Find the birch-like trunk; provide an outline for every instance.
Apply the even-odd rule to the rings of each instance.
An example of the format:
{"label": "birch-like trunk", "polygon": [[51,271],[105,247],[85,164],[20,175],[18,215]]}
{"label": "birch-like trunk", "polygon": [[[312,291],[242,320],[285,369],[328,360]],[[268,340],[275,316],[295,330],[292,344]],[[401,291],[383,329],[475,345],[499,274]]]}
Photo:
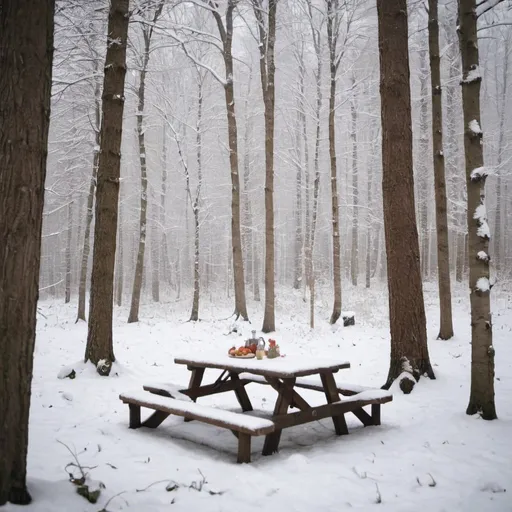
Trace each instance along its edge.
{"label": "birch-like trunk", "polygon": [[72,267],[71,263],[72,261],[71,254],[72,232],[72,209],[73,201],[69,201],[67,208],[67,227],[66,238],[65,261],[66,266],[65,281],[65,304],[69,303],[71,298],[71,287]]}
{"label": "birch-like trunk", "polygon": [[358,239],[359,235],[359,210],[358,167],[357,128],[357,112],[356,103],[355,78],[352,77],[351,113],[351,130],[352,152],[352,200],[353,208],[352,231],[351,258],[351,281],[353,286],[357,286],[358,281],[359,267]]}
{"label": "birch-like trunk", "polygon": [[479,55],[477,31],[476,0],[459,0],[459,39],[463,73],[462,86],[462,96],[464,120],[464,140],[468,209],[467,213],[469,278],[471,313],[471,387],[469,403],[466,411],[469,415],[479,413],[483,419],[491,420],[497,418],[494,397],[494,364],[495,350],[493,346],[491,307],[490,302],[489,261],[489,247],[490,231],[487,222],[484,200],[485,196],[485,182],[487,174],[484,167],[483,148],[482,142],[483,138],[480,116],[480,96],[481,76],[479,70]]}
{"label": "birch-like trunk", "polygon": [[335,104],[336,94],[337,54],[336,50],[337,34],[336,20],[337,12],[337,4],[336,0],[327,0],[327,35],[329,55],[330,83],[329,108],[328,128],[329,136],[330,178],[331,184],[331,206],[333,261],[333,278],[334,298],[333,309],[330,320],[330,324],[335,324],[341,314],[342,301],[341,292],[341,253],[339,217],[339,211],[337,183],[336,141],[335,132]]}

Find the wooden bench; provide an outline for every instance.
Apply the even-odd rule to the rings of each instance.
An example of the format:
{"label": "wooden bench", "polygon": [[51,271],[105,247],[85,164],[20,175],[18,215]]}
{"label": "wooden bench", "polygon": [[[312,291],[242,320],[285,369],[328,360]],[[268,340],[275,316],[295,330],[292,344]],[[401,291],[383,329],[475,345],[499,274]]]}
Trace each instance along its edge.
{"label": "wooden bench", "polygon": [[[135,392],[133,393],[124,393],[119,396],[122,402],[129,405],[130,414],[129,427],[135,429],[143,426],[151,428],[156,428],[171,414],[217,426],[231,430],[238,439],[238,463],[249,463],[251,456],[251,436],[261,436],[274,432],[275,424],[270,420],[205,406],[190,402],[156,394],[151,394],[143,392]],[[156,411],[141,423],[141,407]]]}
{"label": "wooden bench", "polygon": [[[352,401],[353,410],[343,407],[347,412],[351,412],[362,422],[364,426],[381,424],[380,405],[392,401],[393,397],[392,393],[384,390],[372,388],[355,384],[341,383],[336,383],[337,391],[342,395],[348,398],[336,403],[342,403],[347,404]],[[301,388],[321,392],[325,391],[320,381],[305,377],[297,377],[295,384],[295,388]],[[263,376],[246,373],[240,373],[239,377],[242,382],[247,383],[270,384]],[[361,407],[371,405],[371,415],[368,415]]]}

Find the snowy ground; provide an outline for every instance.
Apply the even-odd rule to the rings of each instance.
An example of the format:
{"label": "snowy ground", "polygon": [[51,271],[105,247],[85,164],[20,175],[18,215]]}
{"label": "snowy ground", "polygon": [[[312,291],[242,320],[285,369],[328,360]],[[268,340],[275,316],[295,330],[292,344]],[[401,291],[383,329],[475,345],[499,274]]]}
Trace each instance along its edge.
{"label": "snowy ground", "polygon": [[[144,306],[139,324],[126,325],[127,309],[116,309],[115,344],[118,377],[100,378],[88,366],[74,380],[57,378],[60,369],[83,358],[87,325],[74,323],[76,306],[42,301],[38,327],[30,423],[29,476],[34,505],[22,508],[7,505],[5,512],[23,511],[32,512],[123,510],[150,512],[167,510],[236,511],[331,511],[348,509],[394,511],[512,511],[512,298],[502,291],[493,302],[496,357],[496,398],[499,421],[489,422],[464,415],[469,394],[470,360],[469,324],[466,288],[461,288],[454,303],[456,338],[447,342],[436,341],[437,309],[434,286],[426,286],[430,352],[438,380],[421,380],[411,396],[395,392],[394,401],[382,407],[382,426],[364,428],[348,415],[350,436],[335,437],[330,419],[283,431],[280,453],[270,457],[261,457],[262,437],[253,440],[253,462],[248,465],[236,465],[236,441],[230,432],[196,422],[184,424],[182,418],[170,418],[154,431],[128,429],[128,408],[117,399],[120,392],[137,389],[145,381],[187,382],[188,370],[173,364],[174,355],[216,349],[223,352],[244,339],[234,334],[229,335],[231,300],[214,297],[202,303],[202,322],[186,323],[189,301]],[[343,300],[357,314],[355,328],[332,327],[328,325],[330,293],[317,303],[317,328],[312,333],[307,326],[307,311],[300,294],[280,290],[275,337],[285,353],[349,359],[353,368],[340,371],[339,381],[379,386],[385,381],[389,355],[387,301],[382,291],[346,289]],[[106,484],[99,501],[94,506],[77,496],[64,468],[73,459],[61,441],[79,454],[80,463],[89,468],[90,477]],[[247,387],[255,407],[269,410],[275,401],[270,388],[253,384]],[[226,394],[202,399],[202,403],[237,408],[235,398]],[[261,327],[261,305],[249,304],[254,327]],[[180,486],[171,492],[165,489],[172,481]],[[252,326],[246,325],[243,334],[248,335]],[[306,399],[320,394],[305,394]]]}

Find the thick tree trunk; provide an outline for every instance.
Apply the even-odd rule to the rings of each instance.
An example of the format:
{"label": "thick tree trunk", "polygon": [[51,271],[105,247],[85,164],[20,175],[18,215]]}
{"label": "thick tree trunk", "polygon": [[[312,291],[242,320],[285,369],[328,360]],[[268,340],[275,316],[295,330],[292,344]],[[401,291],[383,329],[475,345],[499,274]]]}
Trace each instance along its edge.
{"label": "thick tree trunk", "polygon": [[[126,69],[126,50],[129,15],[129,0],[111,0],[108,20],[106,57],[102,101],[102,118],[100,136],[101,146],[98,166],[94,239],[89,322],[85,361],[91,361],[97,366],[99,373],[106,375],[110,373],[111,363],[115,360],[113,348],[112,326],[114,274],[120,176],[121,146],[124,103],[124,88]],[[101,360],[104,364],[98,365]]]}
{"label": "thick tree trunk", "polygon": [[479,70],[479,56],[477,32],[476,0],[459,0],[459,39],[463,73],[462,86],[462,95],[464,119],[464,139],[466,178],[468,202],[467,220],[468,224],[468,252],[472,334],[471,339],[472,354],[471,373],[471,390],[467,414],[479,413],[484,419],[491,420],[497,418],[494,399],[494,358],[495,352],[492,341],[492,322],[490,304],[489,259],[489,247],[490,231],[487,222],[484,202],[486,173],[484,167],[482,140],[483,136],[480,120],[480,92],[481,78]]}
{"label": "thick tree trunk", "polygon": [[[117,269],[115,274],[116,280],[116,302],[117,306],[122,307],[124,276],[123,244],[123,208],[121,203],[119,210],[118,235],[118,251],[116,252],[117,264],[116,262]],[[122,198],[121,189],[120,190],[120,198]]]}
{"label": "thick tree trunk", "polygon": [[420,264],[418,236],[415,216],[413,170],[409,65],[408,50],[407,0],[377,0],[379,33],[380,79],[382,130],[383,199],[389,297],[391,340],[391,353],[389,374],[384,388],[388,388],[403,372],[409,373],[417,380],[426,373],[430,378],[435,378],[429,358]]}
{"label": "thick tree trunk", "polygon": [[[97,172],[99,159],[100,139],[101,107],[101,83],[97,79],[95,87],[95,140],[92,173],[87,201],[87,207],[85,227],[79,281],[78,307],[77,318],[77,322],[80,320],[86,321],[86,300],[87,280],[88,264],[90,252],[90,235],[92,222],[94,214],[94,197],[96,188]],[[95,69],[97,71],[98,66],[96,62]]]}
{"label": "thick tree trunk", "polygon": [[453,337],[452,308],[451,300],[450,267],[446,187],[443,142],[442,94],[440,72],[439,37],[438,8],[438,0],[429,0],[429,46],[431,77],[433,155],[435,196],[438,273],[438,278],[440,309],[440,327],[438,339],[446,340]]}
{"label": "thick tree trunk", "polygon": [[359,269],[358,239],[359,235],[358,224],[359,226],[359,202],[358,179],[358,173],[357,130],[357,116],[355,92],[355,79],[353,76],[352,81],[351,114],[351,118],[352,124],[351,129],[352,151],[352,198],[353,208],[352,231],[351,258],[351,281],[353,286],[357,286]]}
{"label": "thick tree trunk", "polygon": [[27,489],[26,476],[29,418],[39,279],[41,240],[50,104],[53,46],[54,0],[43,0],[35,3],[29,0],[6,0],[0,6],[0,155],[0,323],[0,507],[8,501],[21,505],[30,503],[31,497]]}
{"label": "thick tree trunk", "polygon": [[335,108],[336,86],[336,77],[337,71],[336,54],[337,28],[335,25],[335,0],[327,0],[327,35],[329,52],[330,76],[329,117],[328,121],[329,143],[330,169],[331,193],[332,218],[333,276],[334,300],[330,323],[334,325],[341,315],[342,300],[341,293],[341,263],[340,259],[341,255],[338,194],[337,187],[337,173],[336,150],[335,127]]}
{"label": "thick tree trunk", "polygon": [[228,129],[228,137],[231,183],[232,187],[231,208],[231,224],[233,265],[235,300],[235,308],[234,313],[237,318],[241,316],[244,320],[249,321],[246,302],[243,257],[242,250],[240,208],[240,182],[238,168],[238,141],[234,86],[234,72],[232,50],[233,28],[233,13],[237,0],[228,0],[226,12],[226,21],[225,28],[220,15],[217,11],[212,11],[215,18],[223,45],[223,56],[225,67],[226,84],[224,88]]}

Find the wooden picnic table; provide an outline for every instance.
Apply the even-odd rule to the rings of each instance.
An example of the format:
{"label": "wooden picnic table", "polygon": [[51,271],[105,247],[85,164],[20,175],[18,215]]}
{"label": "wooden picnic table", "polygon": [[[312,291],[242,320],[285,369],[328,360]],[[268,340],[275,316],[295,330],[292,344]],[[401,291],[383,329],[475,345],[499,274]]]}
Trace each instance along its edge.
{"label": "wooden picnic table", "polygon": [[[343,369],[350,368],[350,363],[342,360],[299,356],[289,356],[272,359],[255,359],[231,358],[227,355],[201,355],[174,358],[176,364],[186,365],[191,373],[188,388],[181,388],[173,384],[149,384],[144,386],[145,390],[161,396],[152,401],[148,396],[121,394],[121,399],[130,405],[130,427],[135,428],[142,426],[155,428],[172,413],[184,416],[187,422],[194,419],[230,429],[239,439],[239,462],[249,462],[251,435],[265,435],[262,455],[269,455],[278,451],[282,429],[331,417],[336,435],[349,434],[344,414],[351,411],[364,425],[380,425],[380,405],[393,399],[389,392],[356,386],[342,385],[335,381],[334,374]],[[277,394],[273,412],[267,419],[206,407],[193,403],[199,398],[226,392],[234,392],[243,412],[247,413],[254,410],[245,386],[252,383],[265,384],[273,388]],[[326,403],[313,406],[299,393],[300,388],[323,392]],[[221,374],[214,382],[203,384],[206,369],[220,370]],[[156,411],[144,422],[140,422],[140,406],[152,408]],[[371,404],[371,415],[362,408]],[[172,403],[164,402],[171,399]]]}

